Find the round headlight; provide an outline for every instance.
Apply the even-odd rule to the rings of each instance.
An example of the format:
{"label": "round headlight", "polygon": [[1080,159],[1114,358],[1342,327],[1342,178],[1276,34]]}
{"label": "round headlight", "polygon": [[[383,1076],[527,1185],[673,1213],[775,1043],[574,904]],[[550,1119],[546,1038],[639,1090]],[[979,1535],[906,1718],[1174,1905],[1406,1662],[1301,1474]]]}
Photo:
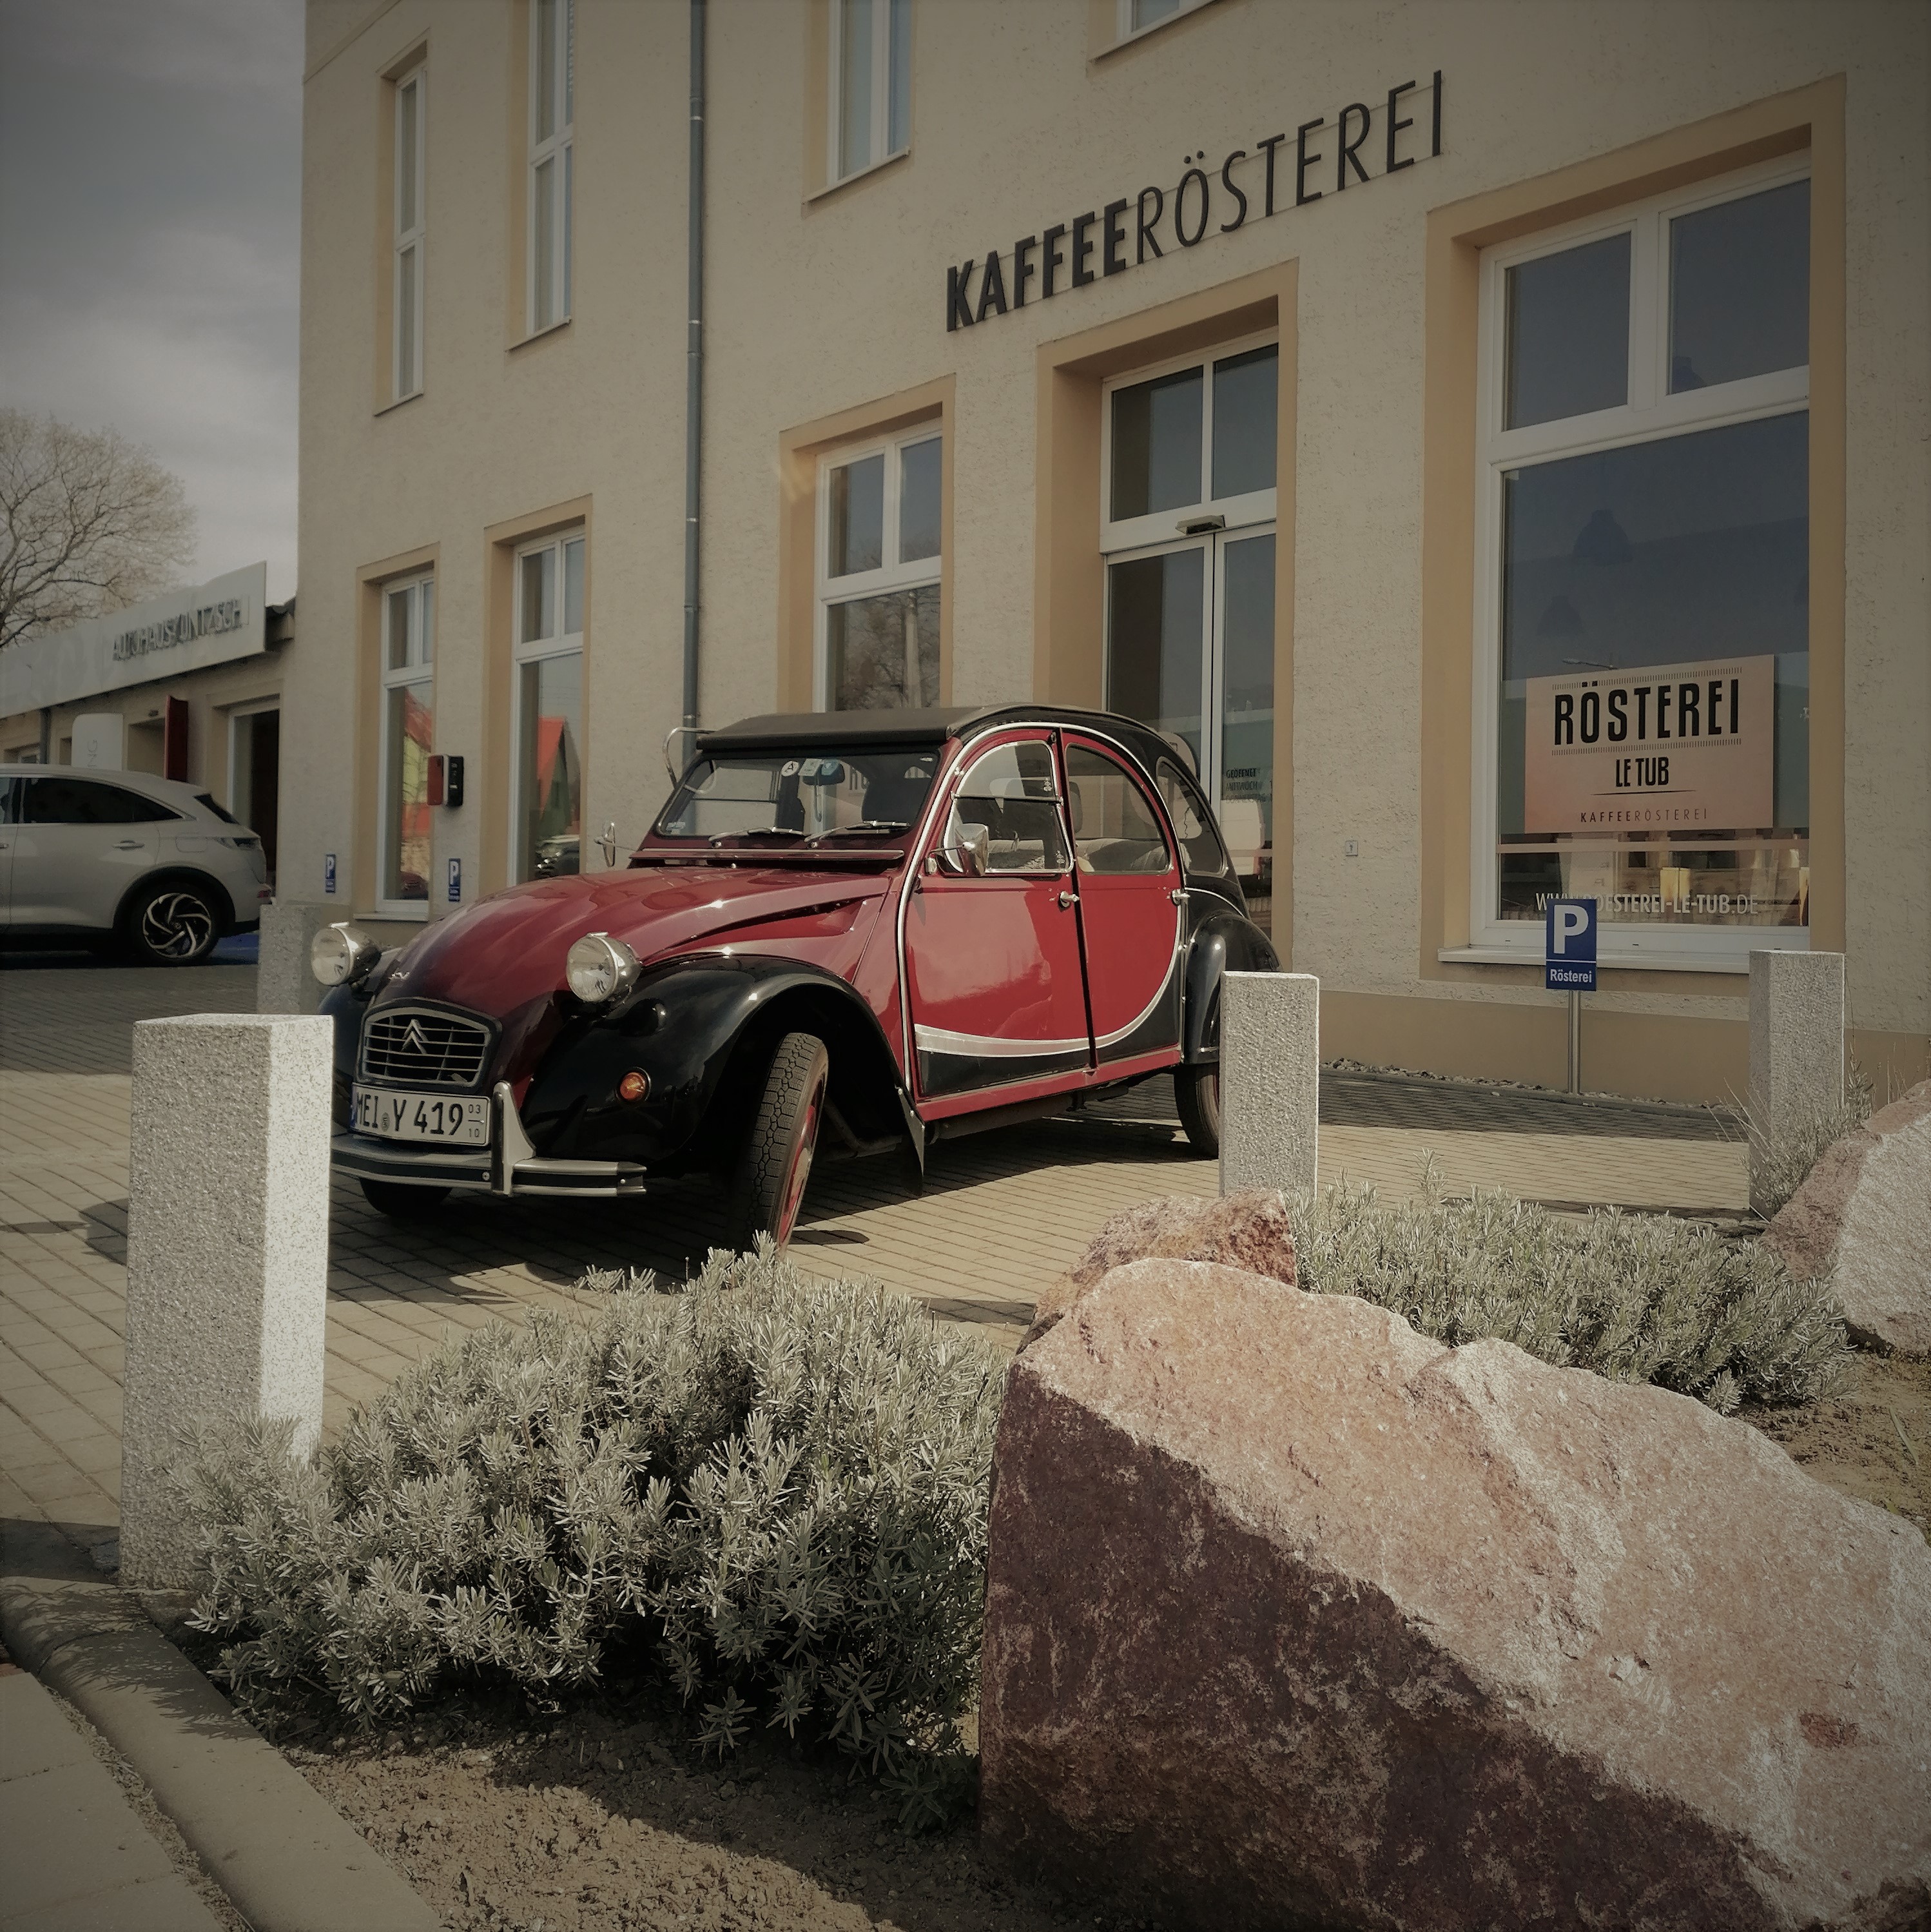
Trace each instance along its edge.
{"label": "round headlight", "polygon": [[628,945],[601,932],[586,935],[572,944],[566,958],[566,981],[572,994],[586,1005],[597,1006],[609,1004],[628,992],[635,982],[640,967],[637,956]]}
{"label": "round headlight", "polygon": [[381,950],[374,941],[343,922],[323,927],[316,934],[311,944],[311,969],[316,980],[324,986],[335,986],[360,980],[376,963]]}

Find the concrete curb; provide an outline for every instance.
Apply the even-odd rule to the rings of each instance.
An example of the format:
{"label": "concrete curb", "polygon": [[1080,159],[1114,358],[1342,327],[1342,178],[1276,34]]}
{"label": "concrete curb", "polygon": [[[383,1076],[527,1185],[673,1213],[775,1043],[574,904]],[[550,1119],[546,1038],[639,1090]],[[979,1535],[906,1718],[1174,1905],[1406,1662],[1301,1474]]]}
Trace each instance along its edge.
{"label": "concrete curb", "polygon": [[0,1634],[14,1660],[70,1700],[136,1769],[213,1876],[257,1932],[337,1932],[346,1925],[377,1932],[439,1932],[441,1921],[393,1868],[358,1834],[149,1622],[131,1597],[88,1571],[85,1558],[55,1528],[13,1521],[0,1528]]}

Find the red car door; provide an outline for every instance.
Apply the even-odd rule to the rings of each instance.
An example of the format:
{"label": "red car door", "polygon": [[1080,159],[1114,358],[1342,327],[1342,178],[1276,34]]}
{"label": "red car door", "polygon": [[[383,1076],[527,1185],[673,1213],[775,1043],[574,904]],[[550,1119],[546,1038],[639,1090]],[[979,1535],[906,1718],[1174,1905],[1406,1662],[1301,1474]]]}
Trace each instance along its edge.
{"label": "red car door", "polygon": [[1096,1061],[1101,1076],[1171,1062],[1178,1058],[1183,980],[1180,959],[1181,873],[1153,796],[1117,755],[1096,743],[1069,733],[1063,741],[1067,805],[1075,848],[1081,930]]}
{"label": "red car door", "polygon": [[1090,1048],[1074,881],[1051,745],[1046,734],[1010,734],[969,754],[905,904],[904,961],[921,1109],[937,1118],[982,1106],[1082,1085],[1087,1076]]}

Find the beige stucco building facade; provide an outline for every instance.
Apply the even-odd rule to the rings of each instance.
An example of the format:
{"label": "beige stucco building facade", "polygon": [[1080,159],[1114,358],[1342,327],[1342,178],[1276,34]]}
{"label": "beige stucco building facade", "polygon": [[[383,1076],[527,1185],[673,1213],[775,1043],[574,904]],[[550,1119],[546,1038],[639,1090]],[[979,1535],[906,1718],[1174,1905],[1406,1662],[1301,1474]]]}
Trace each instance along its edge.
{"label": "beige stucco building facade", "polygon": [[[1900,0],[1412,0],[1372,9],[1296,0],[711,0],[705,34],[699,716],[895,702],[1114,704],[1189,738],[1283,955],[1322,980],[1327,1055],[1561,1084],[1567,1014],[1542,982],[1542,902],[1552,893],[1598,898],[1604,970],[1584,1020],[1585,1084],[1627,1093],[1720,1100],[1745,1084],[1748,950],[1799,944],[1845,951],[1858,1052],[1883,1090],[1931,1069],[1931,13]],[[620,864],[666,794],[662,742],[683,715],[691,7],[669,0],[309,0],[304,138],[300,566],[304,648],[286,676],[280,892],[373,922],[443,916],[520,876],[602,865],[608,824]],[[426,754],[463,760],[462,803],[428,806],[424,771]]]}

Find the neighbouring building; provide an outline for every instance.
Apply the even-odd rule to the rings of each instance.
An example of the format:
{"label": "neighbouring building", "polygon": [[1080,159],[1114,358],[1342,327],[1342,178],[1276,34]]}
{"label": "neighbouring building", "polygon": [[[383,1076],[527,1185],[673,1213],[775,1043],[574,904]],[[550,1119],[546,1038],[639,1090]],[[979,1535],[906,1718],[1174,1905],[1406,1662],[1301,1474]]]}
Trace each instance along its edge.
{"label": "neighbouring building", "polygon": [[[1603,971],[1584,1023],[1587,1084],[1634,1094],[1720,1100],[1745,1085],[1749,950],[1813,946],[1846,952],[1858,1052],[1882,1087],[1931,1072],[1931,10],[1887,0],[1396,0],[1375,9],[1286,0],[309,0],[304,128],[300,565],[307,641],[289,667],[282,892],[379,924],[440,916],[516,879],[622,860],[661,804],[691,644],[703,723],[771,710],[1012,700],[1111,705],[1187,738],[1283,956],[1323,980],[1324,1052],[1384,1064],[1561,1083],[1567,1016],[1541,976],[1543,905],[1552,894],[1598,900]],[[687,380],[702,346],[697,580],[686,626]],[[426,748],[466,775],[435,804]],[[689,305],[692,221],[701,233],[702,328]]]}
{"label": "neighbouring building", "polygon": [[260,835],[272,878],[277,854],[281,712],[295,627],[295,602],[268,603],[265,563],[258,563],[60,631],[32,637],[0,654],[0,761],[138,771],[195,784]]}

